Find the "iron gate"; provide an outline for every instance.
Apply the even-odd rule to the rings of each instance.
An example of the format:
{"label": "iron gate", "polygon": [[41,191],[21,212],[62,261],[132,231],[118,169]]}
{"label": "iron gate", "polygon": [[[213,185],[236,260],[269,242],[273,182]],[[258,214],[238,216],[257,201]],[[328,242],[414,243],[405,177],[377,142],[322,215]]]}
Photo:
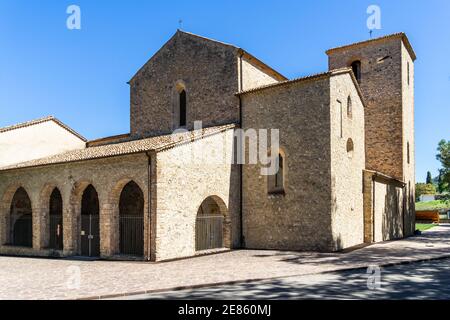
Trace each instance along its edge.
{"label": "iron gate", "polygon": [[81,256],[96,257],[100,256],[100,243],[99,220],[99,215],[94,215],[91,214],[87,215],[81,215]]}
{"label": "iron gate", "polygon": [[12,215],[11,218],[13,222],[13,236],[12,238],[14,246],[32,247],[32,214],[24,214],[22,215]]}
{"label": "iron gate", "polygon": [[144,256],[144,217],[141,215],[120,215],[120,253],[125,255],[140,256]]}
{"label": "iron gate", "polygon": [[217,215],[198,215],[196,221],[196,249],[197,251],[221,248],[223,247],[223,224],[224,216],[219,214]]}
{"label": "iron gate", "polygon": [[63,250],[63,219],[61,215],[50,215],[50,229],[49,248],[52,249],[59,250]]}

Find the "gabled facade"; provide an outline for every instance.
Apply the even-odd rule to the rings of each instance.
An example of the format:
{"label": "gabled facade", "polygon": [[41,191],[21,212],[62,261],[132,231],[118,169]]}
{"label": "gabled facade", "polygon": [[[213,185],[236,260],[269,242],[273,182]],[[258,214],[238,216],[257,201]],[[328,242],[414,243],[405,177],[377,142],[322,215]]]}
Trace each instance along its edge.
{"label": "gabled facade", "polygon": [[[98,256],[111,259],[137,258],[156,261],[180,258],[226,249],[241,248],[293,250],[337,251],[365,243],[396,239],[412,235],[414,228],[413,190],[415,181],[414,165],[413,66],[415,55],[405,35],[399,34],[328,50],[330,70],[324,73],[290,80],[240,48],[178,30],[174,36],[130,79],[130,133],[81,143],[68,150],[58,150],[38,158],[21,159],[0,168],[0,253],[48,256]],[[248,152],[247,141],[238,134],[254,132],[259,139],[261,130],[279,129],[280,136],[277,154],[273,156],[270,143],[266,152],[276,160],[279,170],[269,175],[262,175],[263,163],[237,163],[238,149]],[[41,145],[35,144],[29,147],[34,152],[41,152]]]}
{"label": "gabled facade", "polygon": [[[136,74],[130,81],[130,119],[131,135],[136,138],[170,133],[181,127],[189,129],[194,129],[194,121],[202,121],[203,127],[239,122],[239,99],[235,96],[236,92],[250,88],[286,80],[286,78],[240,48],[181,31],[178,31]],[[187,106],[182,115],[180,113],[180,95],[184,91]]]}
{"label": "gabled facade", "polygon": [[61,153],[71,150],[84,148],[87,140],[54,117],[48,117],[7,127],[0,128],[0,167],[4,167],[10,165],[31,160],[45,157]]}

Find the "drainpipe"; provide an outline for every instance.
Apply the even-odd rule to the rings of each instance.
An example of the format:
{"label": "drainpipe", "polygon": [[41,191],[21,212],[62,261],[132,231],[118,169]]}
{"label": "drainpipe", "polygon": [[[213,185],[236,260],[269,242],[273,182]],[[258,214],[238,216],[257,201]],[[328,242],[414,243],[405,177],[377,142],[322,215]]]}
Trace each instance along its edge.
{"label": "drainpipe", "polygon": [[407,207],[407,191],[409,192],[406,185],[404,185],[402,189],[403,191],[402,216],[402,224],[403,238],[406,238],[405,219],[405,214]]}
{"label": "drainpipe", "polygon": [[147,250],[147,260],[151,262],[151,253],[152,255],[151,248],[151,230],[152,226],[151,211],[151,186],[152,176],[151,172],[152,162],[152,158],[149,152],[145,152],[148,159],[148,183],[147,190],[148,196],[147,194],[148,200],[148,224],[147,241],[148,245]]}
{"label": "drainpipe", "polygon": [[[240,245],[243,249],[245,246],[245,241],[243,229],[243,164],[240,164],[239,167],[240,192]],[[242,50],[239,57],[239,91],[241,92],[243,89],[243,74],[242,70],[243,62],[242,60],[244,53]],[[242,113],[242,99],[240,95],[238,96],[239,100],[239,125],[242,130],[242,125]],[[236,147],[240,147],[242,146],[238,146]]]}
{"label": "drainpipe", "polygon": [[376,185],[375,182],[376,178],[376,174],[375,173],[372,177],[372,243],[374,243],[376,242],[376,238],[375,234],[376,230],[375,225],[375,199],[376,201],[375,196],[376,194],[375,189]]}

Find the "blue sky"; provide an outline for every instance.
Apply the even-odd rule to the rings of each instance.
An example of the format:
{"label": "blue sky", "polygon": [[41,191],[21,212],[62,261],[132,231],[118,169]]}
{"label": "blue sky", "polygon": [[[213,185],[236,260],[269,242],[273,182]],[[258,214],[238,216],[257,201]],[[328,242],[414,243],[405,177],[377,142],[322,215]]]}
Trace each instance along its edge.
{"label": "blue sky", "polygon": [[[0,127],[52,114],[90,139],[129,132],[129,88],[126,82],[178,28],[178,20],[183,19],[182,29],[242,47],[290,78],[327,70],[327,59],[324,51],[328,48],[370,38],[366,24],[368,6],[374,4],[381,8],[382,29],[374,31],[374,37],[401,31],[407,33],[418,56],[416,63],[416,144],[417,180],[423,181],[428,169],[435,175],[439,164],[435,159],[436,147],[439,139],[450,139],[450,1],[446,0],[383,1],[377,0],[304,1],[232,0],[213,1],[75,0],[70,1],[60,0],[0,0]],[[67,7],[73,4],[80,6],[82,15],[81,30],[66,29]]]}

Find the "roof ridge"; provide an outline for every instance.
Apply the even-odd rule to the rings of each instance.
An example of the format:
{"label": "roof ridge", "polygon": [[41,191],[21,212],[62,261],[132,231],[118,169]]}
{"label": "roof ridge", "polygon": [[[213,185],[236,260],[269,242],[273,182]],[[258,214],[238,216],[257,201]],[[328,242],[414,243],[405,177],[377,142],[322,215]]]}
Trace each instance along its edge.
{"label": "roof ridge", "polygon": [[189,35],[205,40],[210,41],[221,44],[223,45],[232,47],[236,49],[241,49],[241,48],[235,45],[231,44],[221,41],[211,38],[203,36],[190,32],[179,29],[177,29],[177,32],[182,33]]}
{"label": "roof ridge", "polygon": [[351,77],[354,83],[359,96],[364,106],[366,106],[366,103],[363,94],[351,68],[349,67],[339,68],[330,70],[325,72],[319,73],[314,74],[285,81],[257,87],[236,93],[236,95],[241,95],[254,92],[260,91],[266,89],[283,86],[283,85],[300,82],[310,80],[314,80],[322,78],[327,77],[348,73]]}
{"label": "roof ridge", "polygon": [[51,115],[45,117],[32,120],[0,128],[0,133],[2,133],[11,131],[36,125],[39,124],[50,121],[53,121],[61,127],[85,142],[87,141],[87,139],[55,117]]}
{"label": "roof ridge", "polygon": [[389,39],[400,38],[404,41],[404,43],[411,55],[414,61],[417,57],[407,36],[405,32],[396,32],[398,33],[394,33],[382,36],[375,38],[352,43],[335,47],[329,49],[324,52],[328,55],[333,51],[345,49],[350,47],[364,45],[373,42],[385,40]]}
{"label": "roof ridge", "polygon": [[332,74],[333,71],[327,71],[325,72],[317,73],[292,79],[290,79],[276,83],[273,83],[256,87],[238,92],[237,91],[236,95],[240,95],[249,93],[266,89],[281,86],[287,84],[299,82],[312,79],[323,77],[327,76]]}
{"label": "roof ridge", "polygon": [[54,117],[50,115],[50,116],[43,117],[41,118],[35,119],[28,121],[26,121],[0,128],[0,133],[1,133],[14,130],[21,128],[30,126],[38,124],[49,121],[54,119]]}
{"label": "roof ridge", "polygon": [[278,71],[257,57],[240,46],[238,46],[214,39],[196,34],[194,33],[178,29],[178,32],[193,36],[202,39],[220,44],[227,46],[229,46],[238,50],[254,59],[256,62],[264,66],[272,71],[280,78],[286,80],[287,78],[282,74]]}
{"label": "roof ridge", "polygon": [[283,80],[288,79],[284,75],[261,60],[241,47],[211,38],[203,36],[190,32],[179,29],[177,29],[176,33],[165,42],[146,62],[136,71],[132,77],[127,83],[132,82],[142,71],[149,62],[173,39],[178,35],[185,35],[193,37],[218,44],[234,49],[252,58],[259,64],[268,69],[274,73],[276,77]]}

